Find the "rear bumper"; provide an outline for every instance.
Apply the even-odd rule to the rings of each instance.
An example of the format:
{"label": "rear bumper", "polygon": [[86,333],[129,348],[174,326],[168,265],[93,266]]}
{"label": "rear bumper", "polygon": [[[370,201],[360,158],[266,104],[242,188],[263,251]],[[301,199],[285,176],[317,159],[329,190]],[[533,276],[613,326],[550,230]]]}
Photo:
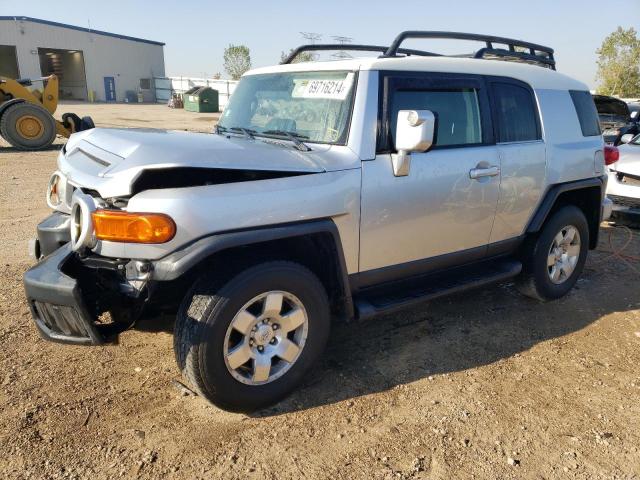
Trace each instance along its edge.
{"label": "rear bumper", "polygon": [[95,345],[104,343],[105,339],[97,329],[93,317],[89,312],[82,297],[80,289],[76,280],[63,272],[63,268],[73,255],[69,244],[67,244],[24,273],[24,286],[27,299],[35,324],[43,338],[56,342],[80,345]]}

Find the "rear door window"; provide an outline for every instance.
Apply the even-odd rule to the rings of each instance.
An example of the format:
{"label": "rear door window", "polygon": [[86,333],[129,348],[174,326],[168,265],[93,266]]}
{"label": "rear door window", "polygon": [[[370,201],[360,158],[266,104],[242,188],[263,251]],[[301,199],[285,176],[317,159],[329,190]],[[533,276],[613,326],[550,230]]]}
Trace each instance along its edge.
{"label": "rear door window", "polygon": [[532,92],[527,88],[514,83],[492,82],[492,90],[494,102],[494,110],[496,129],[496,142],[501,143],[507,143],[533,141],[541,139],[541,130],[537,110]]}

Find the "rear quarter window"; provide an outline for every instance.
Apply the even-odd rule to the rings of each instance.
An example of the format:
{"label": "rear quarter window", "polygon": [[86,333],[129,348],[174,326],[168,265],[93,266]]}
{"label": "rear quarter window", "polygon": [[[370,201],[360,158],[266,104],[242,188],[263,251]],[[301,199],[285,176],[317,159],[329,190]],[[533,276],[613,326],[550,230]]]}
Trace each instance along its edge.
{"label": "rear quarter window", "polygon": [[592,96],[589,91],[581,91],[571,90],[569,92],[573,102],[580,125],[582,131],[582,135],[586,137],[591,136],[597,136],[601,135],[601,131],[599,122],[598,113]]}

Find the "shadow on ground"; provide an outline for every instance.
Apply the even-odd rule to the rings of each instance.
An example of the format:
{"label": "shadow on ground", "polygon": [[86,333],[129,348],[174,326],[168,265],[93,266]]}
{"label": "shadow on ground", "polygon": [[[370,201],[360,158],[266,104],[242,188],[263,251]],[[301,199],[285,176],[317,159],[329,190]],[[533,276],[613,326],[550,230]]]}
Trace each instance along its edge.
{"label": "shadow on ground", "polygon": [[[429,376],[461,371],[493,363],[527,350],[540,343],[579,331],[607,314],[637,308],[637,277],[635,271],[618,264],[605,252],[592,252],[586,269],[575,288],[567,297],[548,303],[541,303],[520,295],[511,283],[459,294],[430,302],[409,310],[368,321],[333,325],[327,348],[319,363],[308,376],[304,384],[283,402],[252,415],[258,417],[271,416],[315,407],[388,390],[399,384],[410,383]],[[137,328],[148,331],[171,331],[173,317],[143,321]],[[603,296],[603,287],[613,273],[618,274],[617,288]]]}

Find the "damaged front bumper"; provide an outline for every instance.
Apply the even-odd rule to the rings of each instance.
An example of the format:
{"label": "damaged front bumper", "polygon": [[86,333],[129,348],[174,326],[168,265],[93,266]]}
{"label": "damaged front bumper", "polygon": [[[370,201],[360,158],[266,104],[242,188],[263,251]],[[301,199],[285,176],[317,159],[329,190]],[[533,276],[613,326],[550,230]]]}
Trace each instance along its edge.
{"label": "damaged front bumper", "polygon": [[[57,342],[81,345],[99,345],[116,339],[118,334],[130,327],[140,314],[148,296],[148,285],[144,278],[138,278],[134,281],[127,280],[130,261],[93,256],[82,257],[72,250],[68,238],[68,215],[55,213],[39,224],[37,229],[38,238],[30,244],[31,253],[39,262],[25,273],[23,280],[27,299],[36,327],[45,339]],[[111,313],[111,321],[107,321],[101,315],[106,312]]]}
{"label": "damaged front bumper", "polygon": [[104,343],[106,338],[98,329],[95,322],[86,305],[77,281],[63,271],[73,255],[69,244],[66,244],[24,274],[24,285],[28,303],[35,323],[41,335],[46,339],[57,342],[84,345],[95,345]]}

